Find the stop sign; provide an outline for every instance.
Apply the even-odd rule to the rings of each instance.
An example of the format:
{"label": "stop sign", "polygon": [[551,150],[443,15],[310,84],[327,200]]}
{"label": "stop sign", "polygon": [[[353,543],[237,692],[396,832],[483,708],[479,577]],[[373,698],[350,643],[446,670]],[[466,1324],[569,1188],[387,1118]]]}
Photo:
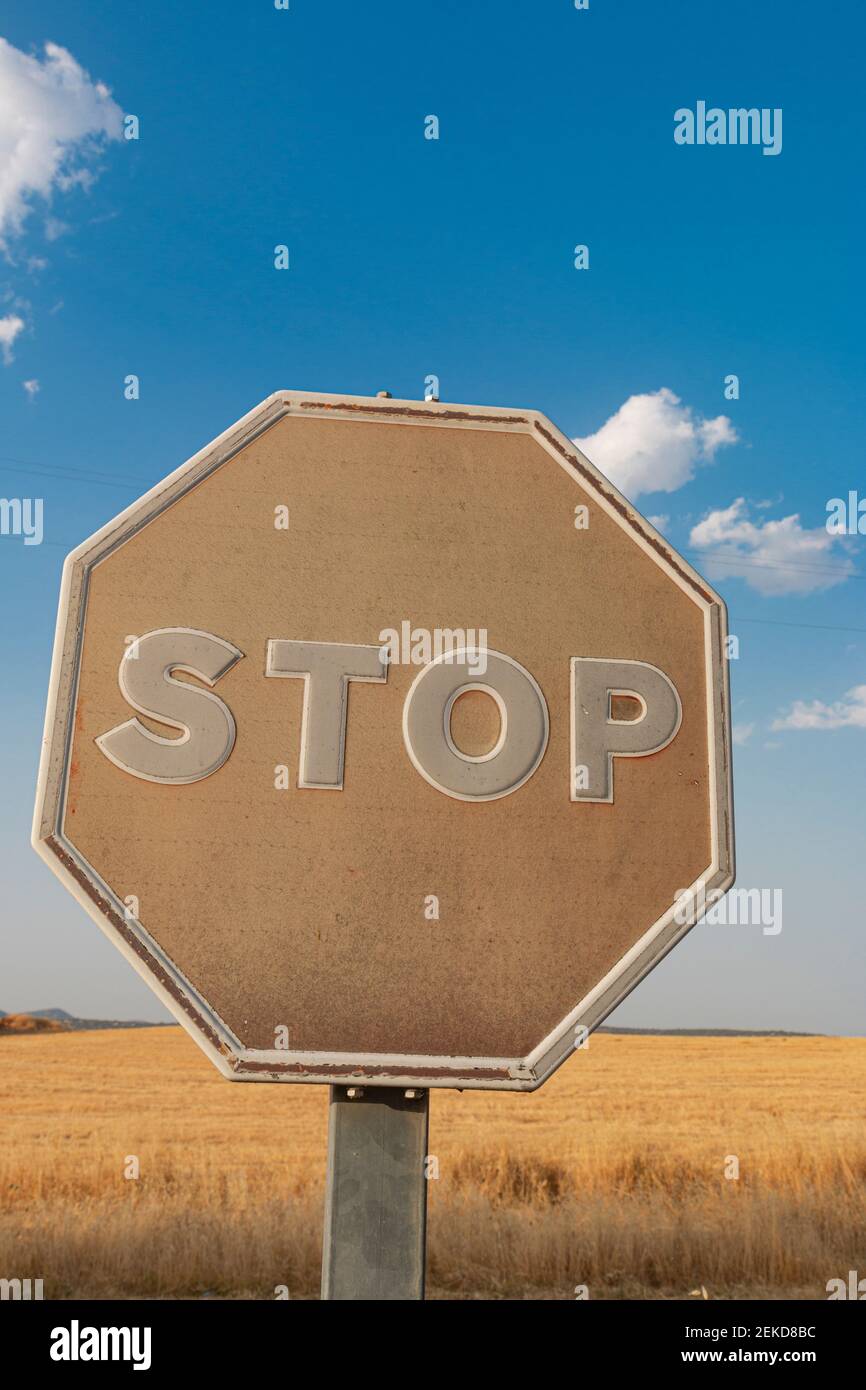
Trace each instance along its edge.
{"label": "stop sign", "polygon": [[68,556],[64,576],[34,829],[34,846],[229,1078],[533,1090],[690,927],[698,899],[733,882],[725,604],[546,418],[534,411],[278,392]]}

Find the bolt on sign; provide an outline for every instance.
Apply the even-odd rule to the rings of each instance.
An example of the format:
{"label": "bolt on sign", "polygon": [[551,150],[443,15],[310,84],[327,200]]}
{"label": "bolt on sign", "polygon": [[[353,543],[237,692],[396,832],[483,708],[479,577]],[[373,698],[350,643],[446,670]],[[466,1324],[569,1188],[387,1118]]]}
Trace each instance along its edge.
{"label": "bolt on sign", "polygon": [[724,602],[543,415],[538,412],[279,391],[74,551],[65,564],[34,830],[34,846],[226,1076],[239,1080],[530,1090],[537,1088],[689,928],[688,900],[732,884],[733,846]]}

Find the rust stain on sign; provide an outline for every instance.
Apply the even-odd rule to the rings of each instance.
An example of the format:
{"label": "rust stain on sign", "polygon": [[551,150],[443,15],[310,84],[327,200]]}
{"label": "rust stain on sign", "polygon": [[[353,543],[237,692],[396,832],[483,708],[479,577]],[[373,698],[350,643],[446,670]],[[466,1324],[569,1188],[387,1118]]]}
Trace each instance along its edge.
{"label": "rust stain on sign", "polygon": [[150,972],[183,1011],[187,1018],[205,1038],[225,1055],[229,1055],[230,1050],[195,1008],[187,994],[179,988],[170,974],[156,961],[126,920],[98,890],[69,853],[52,835],[46,842],[47,846],[78,885],[87,895],[102,916],[138,958],[147,963]]}
{"label": "rust stain on sign", "polygon": [[465,1084],[472,1080],[481,1081],[508,1080],[511,1074],[508,1068],[475,1066],[462,1070],[457,1066],[447,1066],[399,1064],[388,1065],[364,1063],[331,1063],[317,1062],[312,1064],[261,1062],[235,1058],[233,1069],[237,1075],[267,1075],[275,1077],[295,1077],[299,1079],[313,1076],[318,1080],[334,1078],[369,1078],[382,1079],[398,1077],[433,1080],[451,1080],[455,1085],[459,1079]]}
{"label": "rust stain on sign", "polygon": [[298,404],[300,409],[311,410],[318,414],[329,411],[344,413],[405,418],[415,417],[438,421],[460,421],[480,424],[509,425],[528,425],[527,417],[521,415],[493,414],[452,409],[444,406],[440,409],[428,409],[412,404],[382,406],[362,404],[354,401],[338,401],[324,405],[319,401],[303,401]]}

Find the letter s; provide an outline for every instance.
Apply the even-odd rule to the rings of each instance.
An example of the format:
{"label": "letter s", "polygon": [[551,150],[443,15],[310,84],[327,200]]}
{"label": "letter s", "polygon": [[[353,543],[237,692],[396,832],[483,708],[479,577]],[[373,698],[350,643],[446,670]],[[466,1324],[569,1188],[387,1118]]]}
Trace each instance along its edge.
{"label": "letter s", "polygon": [[171,673],[183,670],[212,687],[244,654],[229,642],[205,632],[186,628],[165,628],[145,633],[128,648],[119,664],[118,683],[125,700],[141,714],[180,731],[180,737],[168,738],[152,733],[136,717],[99,736],[95,741],[107,758],[124,771],[144,780],[167,784],[189,784],[205,778],[223,765],[234,747],[236,727],[229,707],[214,693],[175,679]]}

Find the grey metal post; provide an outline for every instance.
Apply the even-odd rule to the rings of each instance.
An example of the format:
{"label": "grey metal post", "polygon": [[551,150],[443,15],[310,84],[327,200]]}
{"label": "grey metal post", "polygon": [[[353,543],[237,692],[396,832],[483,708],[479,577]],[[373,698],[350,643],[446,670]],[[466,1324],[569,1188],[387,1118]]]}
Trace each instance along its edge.
{"label": "grey metal post", "polygon": [[322,1281],[323,1300],[420,1300],[424,1298],[426,1238],[426,1174],[429,1104],[428,1091],[386,1087],[331,1086]]}

